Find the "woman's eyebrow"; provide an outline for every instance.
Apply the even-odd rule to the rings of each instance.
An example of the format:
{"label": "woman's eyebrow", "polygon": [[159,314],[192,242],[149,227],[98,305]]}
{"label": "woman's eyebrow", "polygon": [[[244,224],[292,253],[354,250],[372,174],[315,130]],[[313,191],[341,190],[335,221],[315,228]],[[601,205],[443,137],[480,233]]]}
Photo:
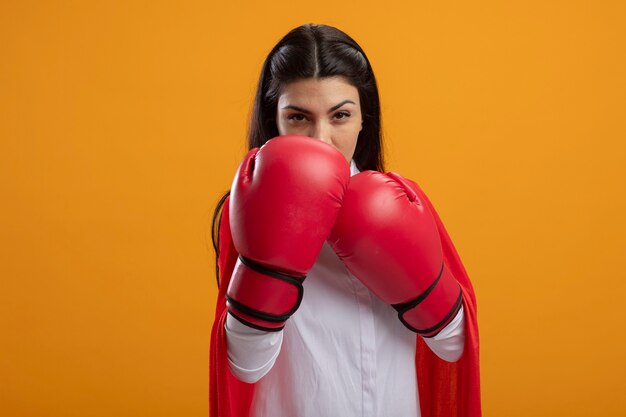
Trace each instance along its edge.
{"label": "woman's eyebrow", "polygon": [[[307,114],[312,113],[308,110],[298,106],[294,105],[287,105],[281,108],[284,109],[290,109],[298,111]],[[336,110],[342,106],[348,103],[355,104],[355,102],[351,100],[345,100],[330,108],[328,112],[332,112]]]}
{"label": "woman's eyebrow", "polygon": [[356,104],[351,100],[345,100],[340,103],[336,105],[331,108],[330,107],[329,113],[339,108],[345,104],[349,103],[354,104]]}
{"label": "woman's eyebrow", "polygon": [[303,108],[293,105],[287,105],[281,108],[284,109],[292,109],[306,114],[310,114],[310,111],[307,110]]}

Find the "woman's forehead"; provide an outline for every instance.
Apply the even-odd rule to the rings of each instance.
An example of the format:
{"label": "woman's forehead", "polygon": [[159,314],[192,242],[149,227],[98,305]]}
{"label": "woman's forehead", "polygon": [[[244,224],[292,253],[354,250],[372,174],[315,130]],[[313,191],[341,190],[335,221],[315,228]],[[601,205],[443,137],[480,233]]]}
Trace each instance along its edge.
{"label": "woman's forehead", "polygon": [[279,97],[279,108],[281,104],[297,104],[292,102],[308,103],[315,104],[326,104],[339,102],[345,100],[350,100],[356,103],[359,97],[358,90],[343,77],[326,77],[322,78],[309,78],[296,80],[289,83],[284,86]]}

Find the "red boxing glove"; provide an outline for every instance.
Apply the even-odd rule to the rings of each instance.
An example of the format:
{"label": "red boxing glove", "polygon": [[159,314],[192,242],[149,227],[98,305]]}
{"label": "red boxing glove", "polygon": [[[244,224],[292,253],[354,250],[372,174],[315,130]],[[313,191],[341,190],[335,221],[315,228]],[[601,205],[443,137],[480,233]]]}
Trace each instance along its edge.
{"label": "red boxing glove", "polygon": [[234,179],[230,196],[230,224],[234,245],[240,256],[236,264],[227,292],[227,304],[230,314],[248,326],[267,331],[276,331],[283,328],[285,322],[299,307],[303,293],[302,283],[316,260],[338,214],[350,176],[349,165],[341,153],[331,146],[318,140],[302,136],[282,136],[270,140],[260,148],[252,149],[243,160]]}
{"label": "red boxing glove", "polygon": [[429,209],[422,203],[409,181],[395,173],[382,173],[375,171],[364,171],[352,177],[344,198],[342,209],[327,241],[350,271],[356,277],[374,294],[397,310],[402,323],[411,330],[425,337],[433,337],[452,320],[461,307],[462,297],[460,286],[444,264],[440,239],[436,224]]}

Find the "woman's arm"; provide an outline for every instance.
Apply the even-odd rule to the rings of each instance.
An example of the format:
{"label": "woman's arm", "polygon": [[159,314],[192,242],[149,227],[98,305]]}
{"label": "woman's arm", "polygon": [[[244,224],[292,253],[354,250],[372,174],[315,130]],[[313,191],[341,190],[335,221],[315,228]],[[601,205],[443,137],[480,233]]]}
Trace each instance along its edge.
{"label": "woman's arm", "polygon": [[283,337],[283,331],[273,332],[264,331],[252,328],[241,323],[229,313],[226,318],[225,327],[227,339],[227,347],[229,368],[235,377],[244,382],[249,383],[255,383],[268,373],[274,364],[281,348]]}
{"label": "woman's arm", "polygon": [[422,338],[425,342],[434,353],[440,358],[449,362],[456,362],[463,355],[465,340],[465,319],[463,306],[461,308],[455,318],[443,329],[435,336],[431,338]]}

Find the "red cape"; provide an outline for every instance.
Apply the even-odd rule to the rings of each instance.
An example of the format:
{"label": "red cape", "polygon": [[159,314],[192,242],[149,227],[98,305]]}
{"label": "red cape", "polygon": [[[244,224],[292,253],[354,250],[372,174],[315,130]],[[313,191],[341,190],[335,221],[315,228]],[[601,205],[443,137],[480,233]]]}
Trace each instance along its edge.
{"label": "red cape", "polygon": [[[424,342],[421,337],[417,336],[416,366],[421,413],[422,417],[481,417],[479,365],[479,347],[475,297],[472,285],[455,248],[444,226],[429,200],[417,184],[413,183],[416,192],[431,210],[435,218],[441,239],[444,257],[444,261],[459,283],[463,291],[466,329],[466,337],[463,355],[457,362],[452,363],[446,362],[437,357]],[[228,197],[223,207],[219,235],[219,256],[218,260],[220,285],[211,337],[210,354],[209,401],[209,417],[247,417],[253,395],[254,385],[241,382],[232,375],[228,366],[224,325],[227,313],[225,294],[238,255],[234,247],[230,231],[228,210],[229,202]]]}

